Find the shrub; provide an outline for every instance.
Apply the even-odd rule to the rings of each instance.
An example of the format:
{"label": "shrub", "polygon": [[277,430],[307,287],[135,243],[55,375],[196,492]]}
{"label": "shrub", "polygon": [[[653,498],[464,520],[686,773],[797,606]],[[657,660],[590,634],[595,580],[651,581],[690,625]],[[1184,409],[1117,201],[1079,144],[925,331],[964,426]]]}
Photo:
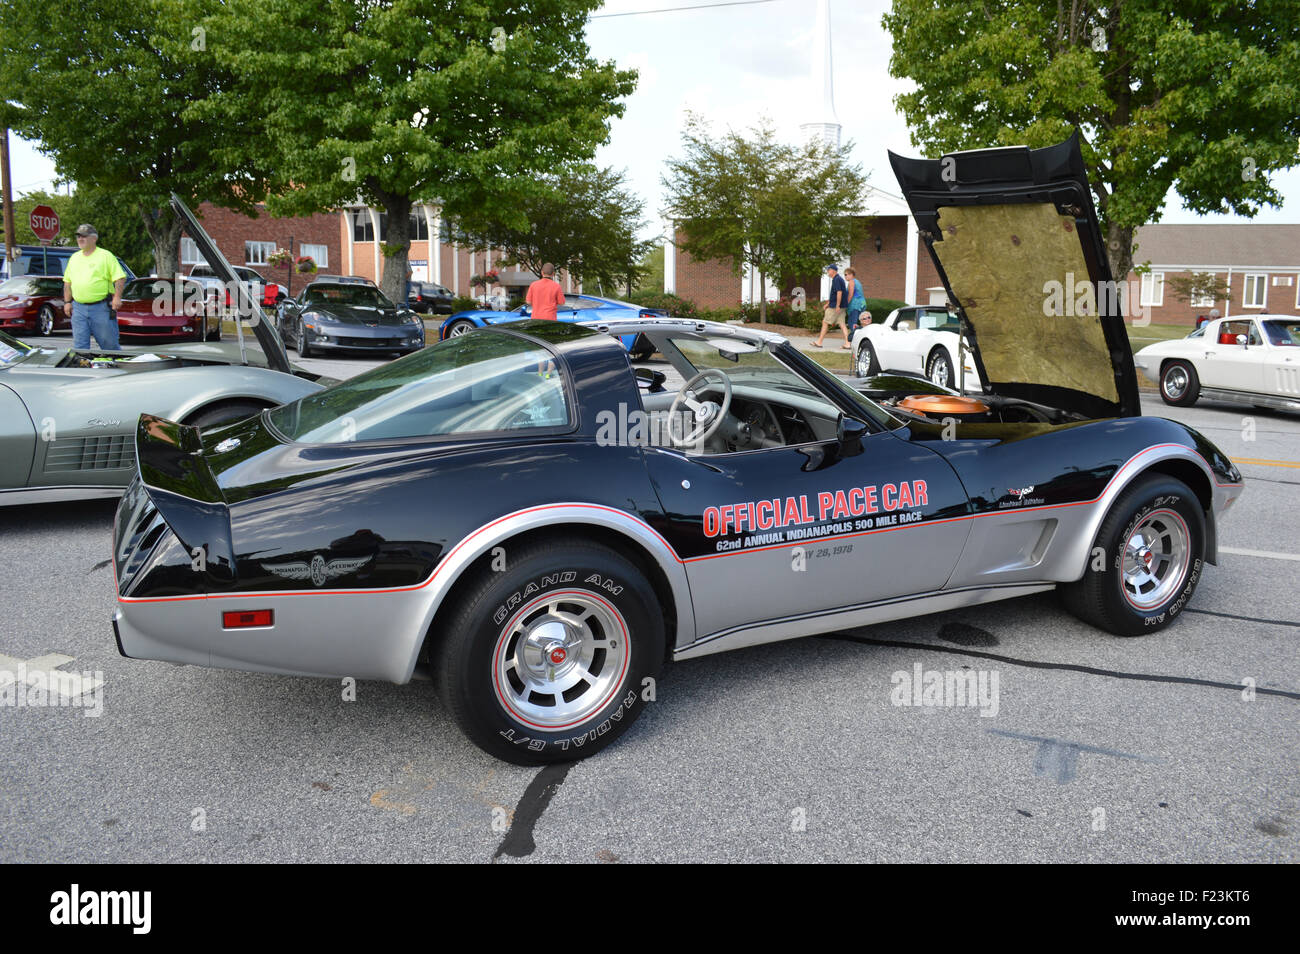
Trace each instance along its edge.
{"label": "shrub", "polygon": [[482,304],[476,298],[461,296],[455,296],[452,302],[452,313],[454,314],[462,311],[479,310],[483,308]]}
{"label": "shrub", "polygon": [[867,298],[865,310],[871,312],[875,323],[882,321],[895,309],[906,306],[905,302],[890,299],[878,298]]}
{"label": "shrub", "polygon": [[661,309],[676,317],[689,318],[698,318],[702,315],[694,302],[662,291],[647,290],[634,292],[627,300],[643,307],[653,309]]}

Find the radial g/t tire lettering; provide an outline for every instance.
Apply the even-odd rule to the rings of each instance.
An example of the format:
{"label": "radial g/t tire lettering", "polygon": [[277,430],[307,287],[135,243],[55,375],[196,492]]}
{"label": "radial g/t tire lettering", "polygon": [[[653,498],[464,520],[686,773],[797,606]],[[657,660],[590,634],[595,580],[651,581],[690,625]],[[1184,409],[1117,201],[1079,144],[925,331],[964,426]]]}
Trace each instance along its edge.
{"label": "radial g/t tire lettering", "polygon": [[1139,479],[1118,497],[1101,524],[1082,579],[1059,587],[1064,604],[1074,615],[1102,629],[1121,636],[1138,636],[1164,628],[1182,612],[1194,593],[1203,569],[1206,519],[1196,496],[1183,482],[1157,473]]}
{"label": "radial g/t tire lettering", "polygon": [[452,717],[471,740],[491,755],[523,766],[568,761],[592,755],[618,738],[646,705],[643,680],[657,673],[664,656],[665,635],[661,612],[653,589],[635,565],[611,548],[581,539],[567,539],[504,549],[505,570],[486,570],[463,591],[429,653],[436,687]]}

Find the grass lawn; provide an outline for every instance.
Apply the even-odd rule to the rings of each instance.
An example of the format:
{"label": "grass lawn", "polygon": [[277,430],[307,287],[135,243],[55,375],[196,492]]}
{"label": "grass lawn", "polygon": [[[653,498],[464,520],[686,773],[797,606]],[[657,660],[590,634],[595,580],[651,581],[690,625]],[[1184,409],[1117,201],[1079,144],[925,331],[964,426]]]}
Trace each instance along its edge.
{"label": "grass lawn", "polygon": [[1155,342],[1182,338],[1195,329],[1191,326],[1180,324],[1159,324],[1154,323],[1144,326],[1127,325],[1130,342],[1135,352],[1146,346]]}
{"label": "grass lawn", "polygon": [[805,355],[823,367],[836,372],[845,373],[849,372],[851,368],[851,357],[850,352],[842,350],[836,351],[803,351]]}

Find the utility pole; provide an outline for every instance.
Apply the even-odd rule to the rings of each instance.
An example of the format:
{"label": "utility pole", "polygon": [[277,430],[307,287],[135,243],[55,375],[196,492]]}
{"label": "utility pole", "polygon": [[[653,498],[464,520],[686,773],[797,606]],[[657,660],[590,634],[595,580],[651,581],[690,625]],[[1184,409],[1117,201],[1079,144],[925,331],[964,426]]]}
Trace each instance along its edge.
{"label": "utility pole", "polygon": [[4,126],[3,134],[0,138],[0,189],[4,193],[2,202],[5,256],[4,267],[4,277],[11,277],[13,273],[13,265],[16,255],[16,227],[13,208],[11,182],[9,147],[9,128]]}

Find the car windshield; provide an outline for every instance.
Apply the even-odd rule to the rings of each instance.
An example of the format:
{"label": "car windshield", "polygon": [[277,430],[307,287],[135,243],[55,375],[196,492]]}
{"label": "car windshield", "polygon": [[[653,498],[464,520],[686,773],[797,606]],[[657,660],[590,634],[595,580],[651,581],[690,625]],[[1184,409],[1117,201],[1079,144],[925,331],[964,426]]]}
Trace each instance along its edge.
{"label": "car windshield", "polygon": [[203,286],[195,282],[182,281],[178,291],[175,279],[150,278],[131,281],[123,288],[123,300],[138,301],[149,299],[172,302],[190,295],[198,300],[202,300],[204,293]]}
{"label": "car windshield", "polygon": [[43,278],[15,277],[0,284],[0,297],[21,296],[56,296],[62,293],[62,281],[58,278]]}
{"label": "car windshield", "polygon": [[1273,345],[1286,347],[1300,346],[1300,319],[1270,319],[1262,322],[1266,334]]}
{"label": "car windshield", "polygon": [[0,366],[8,365],[16,362],[36,350],[31,346],[16,339],[3,332],[0,332]]}
{"label": "car windshield", "polygon": [[551,352],[529,340],[500,332],[457,336],[405,358],[381,366],[334,387],[270,411],[270,421],[286,438],[303,443],[347,443],[358,441],[527,431],[542,428],[565,428],[570,425],[571,411],[565,379]]}
{"label": "car windshield", "polygon": [[[768,343],[693,334],[688,335],[672,334],[659,349],[684,376],[691,377],[707,369],[721,370],[752,399],[780,402],[793,396],[803,409],[831,420],[840,414],[840,408],[828,398],[824,390],[796,372],[773,353]],[[860,409],[859,417],[889,428],[898,427],[898,422],[883,409],[833,376],[828,374],[828,384]],[[706,388],[710,385],[706,379],[701,384]]]}
{"label": "car windshield", "polygon": [[333,304],[369,308],[393,308],[392,302],[374,288],[367,285],[357,284],[340,285],[318,287],[314,286],[307,290],[306,305]]}

